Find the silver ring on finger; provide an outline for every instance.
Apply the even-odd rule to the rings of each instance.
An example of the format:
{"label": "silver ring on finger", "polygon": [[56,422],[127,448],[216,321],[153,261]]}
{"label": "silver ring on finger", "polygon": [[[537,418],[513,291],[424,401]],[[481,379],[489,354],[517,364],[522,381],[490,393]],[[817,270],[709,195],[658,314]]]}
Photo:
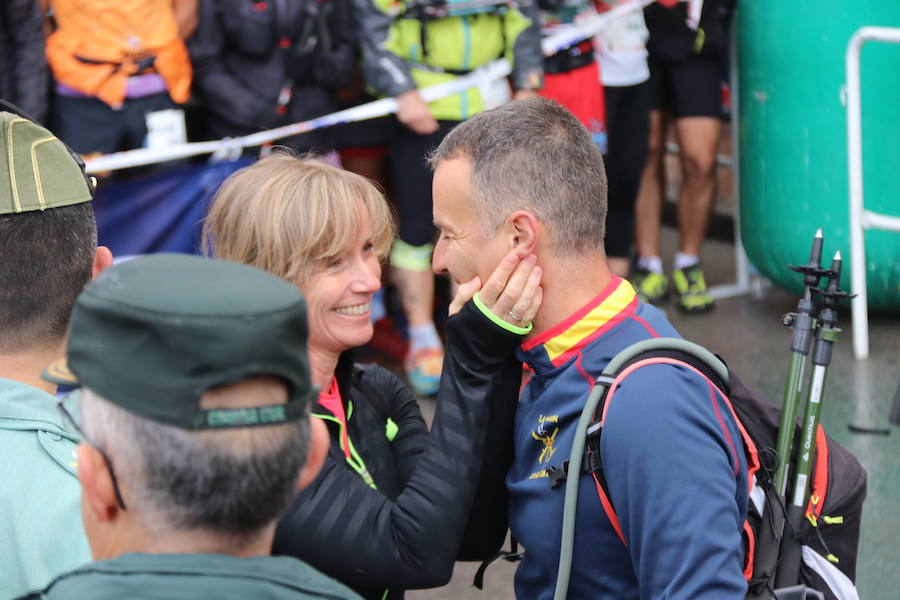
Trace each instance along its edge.
{"label": "silver ring on finger", "polygon": [[515,321],[522,321],[522,317],[518,315],[512,311],[508,311],[507,315],[513,319]]}

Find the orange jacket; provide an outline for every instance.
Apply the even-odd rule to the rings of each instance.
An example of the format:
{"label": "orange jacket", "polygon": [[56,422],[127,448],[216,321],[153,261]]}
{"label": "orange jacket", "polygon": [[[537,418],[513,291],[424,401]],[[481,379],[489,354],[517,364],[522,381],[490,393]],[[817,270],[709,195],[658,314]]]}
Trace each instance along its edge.
{"label": "orange jacket", "polygon": [[119,107],[126,97],[127,77],[139,73],[141,60],[154,56],[153,68],[164,80],[171,98],[179,104],[189,99],[192,73],[190,59],[185,45],[179,37],[172,0],[51,0],[58,28],[47,40],[47,56],[55,81],[99,99],[113,107]]}

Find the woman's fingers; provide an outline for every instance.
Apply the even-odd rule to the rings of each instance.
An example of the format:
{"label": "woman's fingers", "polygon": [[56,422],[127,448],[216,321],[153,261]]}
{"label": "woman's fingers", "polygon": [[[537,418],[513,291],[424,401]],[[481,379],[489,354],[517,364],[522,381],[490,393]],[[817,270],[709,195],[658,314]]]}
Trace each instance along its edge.
{"label": "woman's fingers", "polygon": [[539,266],[535,266],[531,271],[524,287],[517,300],[514,301],[512,309],[508,313],[509,318],[519,317],[519,323],[513,323],[519,326],[525,326],[534,319],[541,304],[542,296],[542,289],[540,286],[542,271]]}
{"label": "woman's fingers", "polygon": [[503,258],[485,283],[480,293],[481,300],[488,308],[492,308],[504,290],[510,278],[516,270],[521,261],[518,255],[514,253],[509,253]]}
{"label": "woman's fingers", "polygon": [[455,296],[449,307],[448,316],[452,316],[459,312],[462,308],[474,295],[481,287],[481,279],[477,276],[472,279],[459,285]]}
{"label": "woman's fingers", "polygon": [[501,263],[486,283],[481,293],[482,302],[497,316],[511,324],[521,327],[526,326],[534,317],[543,294],[539,292],[542,270],[536,264],[536,257],[531,254],[520,260],[515,254],[509,254]]}
{"label": "woman's fingers", "polygon": [[454,315],[471,299],[475,292],[480,291],[481,302],[498,317],[515,326],[525,327],[534,319],[540,307],[542,299],[542,289],[540,285],[543,270],[536,264],[537,260],[536,255],[530,254],[522,258],[514,251],[504,257],[484,284],[476,277],[460,286],[449,308],[449,315]]}

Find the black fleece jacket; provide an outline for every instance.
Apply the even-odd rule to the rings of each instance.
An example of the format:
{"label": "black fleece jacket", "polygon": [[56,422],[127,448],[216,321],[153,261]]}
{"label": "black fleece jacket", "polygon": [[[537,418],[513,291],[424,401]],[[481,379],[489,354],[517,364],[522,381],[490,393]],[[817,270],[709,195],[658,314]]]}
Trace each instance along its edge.
{"label": "black fleece jacket", "polygon": [[[356,45],[353,36],[354,23],[348,0],[269,0],[265,3],[246,0],[201,0],[198,27],[188,43],[194,70],[194,91],[206,101],[208,135],[213,138],[247,135],[256,131],[321,116],[337,110],[339,106],[333,90],[349,83],[356,60]],[[330,144],[330,133],[327,129],[289,138],[287,144],[302,151],[312,148],[327,149]],[[276,109],[281,91],[285,86],[293,92],[281,115]]]}
{"label": "black fleece jacket", "polygon": [[[378,487],[374,490],[348,465],[338,443],[338,426],[329,422],[333,441],[325,465],[317,479],[298,495],[286,515],[279,521],[273,553],[293,555],[354,589],[368,599],[403,598],[403,589],[441,586],[450,579],[455,559],[481,560],[492,555],[501,547],[506,531],[505,470],[511,461],[513,419],[521,377],[521,365],[512,354],[523,338],[493,323],[470,302],[447,322],[447,344],[435,418],[429,435],[414,396],[395,375],[376,365],[354,365],[348,354],[342,357],[336,374],[348,421],[349,437]],[[388,417],[398,425],[397,435],[390,442],[384,431]]]}

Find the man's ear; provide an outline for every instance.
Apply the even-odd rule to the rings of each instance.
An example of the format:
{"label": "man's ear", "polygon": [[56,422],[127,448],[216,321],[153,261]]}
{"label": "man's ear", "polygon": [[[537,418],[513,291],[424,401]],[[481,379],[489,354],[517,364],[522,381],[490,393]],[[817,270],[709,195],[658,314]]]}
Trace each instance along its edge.
{"label": "man's ear", "polygon": [[113,264],[113,257],[111,252],[108,247],[103,246],[99,246],[96,248],[92,274],[92,278],[96,278],[101,271]]}
{"label": "man's ear", "polygon": [[112,520],[119,510],[112,478],[105,461],[97,449],[82,443],[77,447],[78,475],[82,488],[83,501],[95,521],[104,522]]}
{"label": "man's ear", "polygon": [[302,489],[309,485],[316,477],[319,473],[324,463],[325,458],[328,452],[330,441],[329,433],[323,421],[317,417],[310,417],[310,445],[307,461],[300,473],[297,486],[298,490]]}
{"label": "man's ear", "polygon": [[520,210],[514,212],[508,217],[507,221],[510,236],[509,241],[509,251],[515,251],[521,258],[533,253],[537,248],[539,225],[537,218],[531,213],[527,211]]}

